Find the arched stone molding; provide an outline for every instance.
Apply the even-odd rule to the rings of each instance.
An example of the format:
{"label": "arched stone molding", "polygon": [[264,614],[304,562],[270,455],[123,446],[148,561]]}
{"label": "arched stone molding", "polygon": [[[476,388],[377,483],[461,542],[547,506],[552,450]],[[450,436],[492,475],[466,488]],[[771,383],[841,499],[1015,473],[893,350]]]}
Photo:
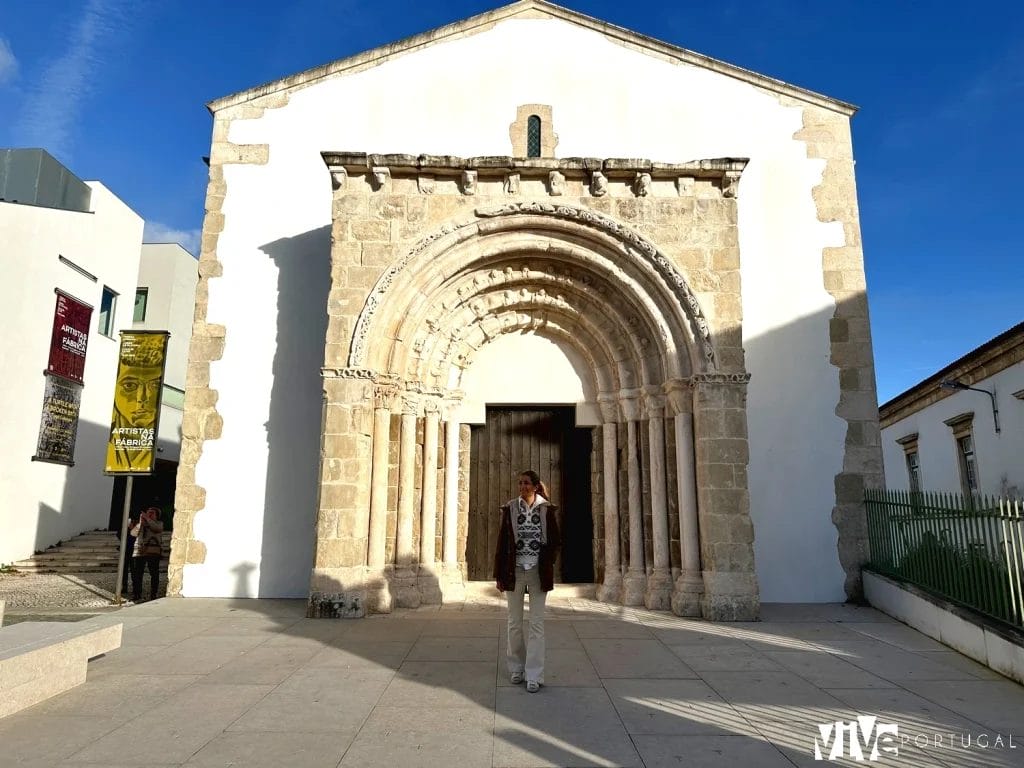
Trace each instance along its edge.
{"label": "arched stone molding", "polygon": [[[672,262],[646,239],[608,217],[581,207],[540,203],[518,203],[476,210],[478,218],[460,224],[445,224],[421,240],[404,257],[386,269],[374,286],[355,324],[349,356],[349,366],[387,370],[390,366],[380,361],[379,342],[385,340],[390,319],[378,310],[387,303],[393,312],[405,314],[434,285],[445,283],[457,271],[473,267],[460,245],[468,243],[477,260],[495,256],[499,238],[478,236],[511,232],[512,238],[503,238],[501,253],[519,253],[541,247],[539,256],[604,266],[605,274],[626,289],[619,294],[646,305],[651,323],[665,326],[664,333],[676,343],[666,354],[689,353],[688,366],[674,360],[672,375],[685,375],[686,371],[713,372],[718,368],[709,324],[697,300]],[[539,241],[521,242],[523,231],[535,238],[540,232],[548,238],[547,247]],[[549,248],[560,239],[566,244],[564,253]],[[584,247],[572,248],[572,241],[585,243]]]}
{"label": "arched stone molding", "polygon": [[[500,250],[491,245],[482,256],[478,251],[467,255],[462,248],[454,248],[432,263],[428,281],[420,284],[391,339],[375,337],[373,354],[367,359],[370,365],[383,366],[394,372],[404,371],[410,353],[408,339],[414,344],[417,336],[434,337],[441,326],[438,320],[430,317],[431,305],[440,305],[442,311],[464,305],[480,317],[499,303],[496,298],[486,307],[480,293],[490,288],[511,285],[550,306],[563,305],[556,296],[574,295],[578,301],[599,309],[597,317],[621,318],[612,338],[634,338],[637,360],[642,363],[649,358],[657,367],[644,372],[638,383],[661,380],[668,374],[679,375],[689,372],[687,356],[680,359],[680,342],[687,348],[686,338],[679,340],[680,330],[670,328],[661,318],[661,308],[648,297],[647,286],[639,283],[610,259],[578,246],[553,248],[549,240],[532,236],[525,238],[513,235],[502,241]],[[529,272],[520,279],[508,278],[509,259],[525,264],[520,270]],[[565,276],[564,271],[574,265],[576,280]],[[393,344],[389,359],[385,362],[383,352],[389,343]],[[528,260],[521,258],[523,252],[538,255]],[[446,268],[449,264],[464,265],[459,272],[456,267]],[[394,299],[399,303],[406,298],[397,294]],[[549,265],[558,272],[549,276]]]}
{"label": "arched stone molding", "polygon": [[[476,296],[436,319],[430,318],[421,326],[412,346],[412,353],[419,356],[419,364],[413,369],[418,379],[433,385],[457,385],[460,373],[471,361],[471,354],[497,334],[532,329],[540,333],[564,336],[592,364],[600,391],[615,391],[624,386],[633,386],[646,376],[640,370],[646,366],[639,353],[651,354],[649,340],[646,348],[626,319],[617,318],[616,308],[596,302],[593,297],[572,288],[553,296],[541,288],[533,289],[523,286],[504,290],[497,288]],[[454,364],[459,369],[455,378],[445,377],[446,367]],[[446,338],[442,329],[452,329]]]}

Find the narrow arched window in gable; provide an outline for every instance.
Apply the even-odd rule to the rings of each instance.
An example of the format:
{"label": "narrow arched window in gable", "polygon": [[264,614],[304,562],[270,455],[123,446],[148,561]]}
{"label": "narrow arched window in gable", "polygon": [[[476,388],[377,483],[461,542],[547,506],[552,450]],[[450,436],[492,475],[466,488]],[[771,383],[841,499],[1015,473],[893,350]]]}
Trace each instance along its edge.
{"label": "narrow arched window in gable", "polygon": [[541,118],[536,115],[530,115],[527,122],[527,157],[532,158],[539,158],[541,155]]}

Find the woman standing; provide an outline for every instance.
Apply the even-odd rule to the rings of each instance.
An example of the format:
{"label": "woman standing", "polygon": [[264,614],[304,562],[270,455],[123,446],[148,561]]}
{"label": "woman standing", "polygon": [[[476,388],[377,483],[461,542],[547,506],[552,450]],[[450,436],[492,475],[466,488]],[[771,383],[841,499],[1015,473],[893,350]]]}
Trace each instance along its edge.
{"label": "woman standing", "polygon": [[[518,475],[519,496],[502,506],[494,570],[498,590],[507,593],[508,609],[508,635],[507,662],[511,681],[516,684],[526,681],[528,693],[537,692],[542,684],[545,652],[544,617],[546,594],[553,589],[554,562],[560,541],[555,515],[556,507],[549,502],[547,490],[536,472],[527,469]],[[524,643],[523,618],[525,593],[530,595],[529,634]]]}

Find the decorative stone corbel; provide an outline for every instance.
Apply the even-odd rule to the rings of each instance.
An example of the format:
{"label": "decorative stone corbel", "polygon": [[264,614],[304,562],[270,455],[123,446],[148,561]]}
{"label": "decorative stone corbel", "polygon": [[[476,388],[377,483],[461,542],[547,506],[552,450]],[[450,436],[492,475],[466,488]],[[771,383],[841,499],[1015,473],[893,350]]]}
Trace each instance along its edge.
{"label": "decorative stone corbel", "polygon": [[638,172],[634,184],[634,190],[637,197],[645,197],[650,193],[651,181],[651,174],[646,172]]}
{"label": "decorative stone corbel", "polygon": [[725,171],[722,178],[722,193],[724,198],[736,198],[738,194],[738,185],[740,178],[740,171]]}
{"label": "decorative stone corbel", "polygon": [[600,171],[594,171],[591,175],[590,193],[595,197],[600,197],[606,195],[608,191],[608,178]]}
{"label": "decorative stone corbel", "polygon": [[565,178],[563,174],[556,170],[554,170],[549,173],[549,191],[552,196],[560,196],[564,194],[565,190]]}
{"label": "decorative stone corbel", "polygon": [[422,194],[433,194],[435,187],[435,176],[427,174],[422,174],[417,176],[417,185],[418,191]]}
{"label": "decorative stone corbel", "polygon": [[509,173],[505,179],[504,190],[507,195],[517,195],[520,191],[520,180],[521,178],[519,173]]}
{"label": "decorative stone corbel", "polygon": [[679,196],[692,196],[695,185],[695,180],[693,177],[681,176],[676,179],[676,186]]}
{"label": "decorative stone corbel", "polygon": [[373,181],[374,190],[380,190],[385,184],[390,177],[390,169],[386,167],[373,167],[371,173]]}
{"label": "decorative stone corbel", "polygon": [[331,175],[332,189],[336,191],[343,189],[347,183],[348,177],[348,171],[343,167],[339,167],[331,170],[330,175]]}
{"label": "decorative stone corbel", "polygon": [[462,174],[462,190],[465,195],[475,195],[477,190],[478,174],[477,170],[464,170]]}

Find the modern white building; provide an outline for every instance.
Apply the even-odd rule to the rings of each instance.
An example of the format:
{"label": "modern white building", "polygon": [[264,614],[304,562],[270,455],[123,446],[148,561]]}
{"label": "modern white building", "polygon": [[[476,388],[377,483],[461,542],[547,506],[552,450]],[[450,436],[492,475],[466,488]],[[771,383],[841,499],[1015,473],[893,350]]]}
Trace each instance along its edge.
{"label": "modern white building", "polygon": [[[119,345],[118,330],[131,327],[144,221],[98,181],[83,182],[43,150],[0,150],[0,295],[5,312],[5,330],[0,347],[0,370],[3,374],[0,420],[4,434],[0,446],[0,564],[15,561],[84,531],[107,526],[113,480],[103,474]],[[51,377],[44,374],[55,357],[51,352],[59,290],[71,306],[92,308],[88,321],[77,333],[76,360],[85,352],[81,385],[68,385],[81,399],[71,464],[37,460],[44,400]]]}
{"label": "modern white building", "polygon": [[525,1],[216,100],[195,326],[190,358],[169,592],[189,596],[309,596],[311,616],[356,614],[458,597],[465,580],[488,580],[497,505],[513,494],[516,471],[533,467],[547,477],[567,518],[562,578],[597,583],[601,598],[715,618],[754,618],[762,601],[834,601],[858,596],[866,547],[863,492],[883,480],[850,125],[855,106],[536,0]]}
{"label": "modern white building", "polygon": [[999,335],[879,407],[886,480],[889,489],[917,490],[1021,497],[1024,493],[1024,322]]}

